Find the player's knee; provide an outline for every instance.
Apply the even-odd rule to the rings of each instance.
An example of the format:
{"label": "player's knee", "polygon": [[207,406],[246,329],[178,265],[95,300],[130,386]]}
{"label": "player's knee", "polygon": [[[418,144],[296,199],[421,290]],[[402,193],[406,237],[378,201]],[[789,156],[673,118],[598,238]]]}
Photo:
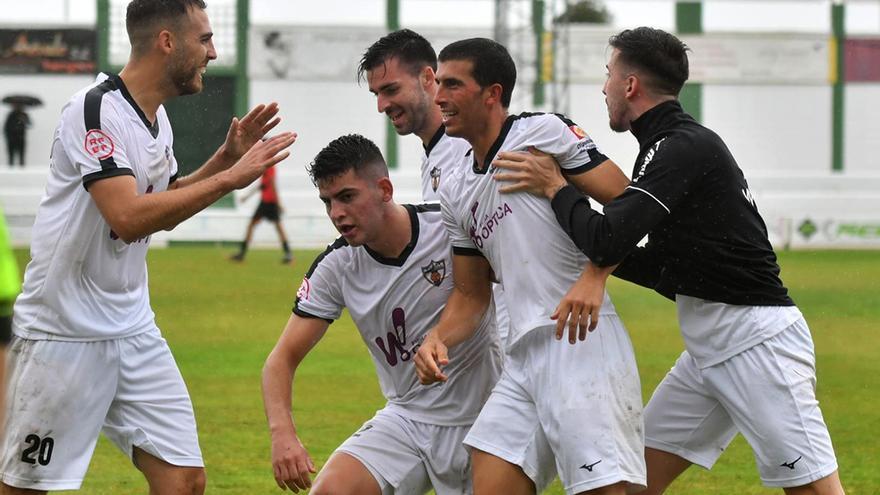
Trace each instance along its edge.
{"label": "player's knee", "polygon": [[578,495],[626,495],[627,483],[625,482],[620,482],[614,484],[579,493]]}
{"label": "player's knee", "polygon": [[202,495],[205,493],[207,481],[206,473],[204,469],[192,469],[186,474],[184,481],[185,488],[180,492],[193,495]]}
{"label": "player's knee", "polygon": [[354,495],[358,493],[363,493],[356,488],[338,477],[328,477],[326,476],[317,478],[309,493],[311,495]]}

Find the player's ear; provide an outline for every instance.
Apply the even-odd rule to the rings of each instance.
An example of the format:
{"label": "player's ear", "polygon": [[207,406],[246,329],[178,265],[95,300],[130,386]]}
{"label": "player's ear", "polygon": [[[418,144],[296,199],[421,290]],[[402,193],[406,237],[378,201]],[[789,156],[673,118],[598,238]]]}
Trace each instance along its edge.
{"label": "player's ear", "polygon": [[626,84],[625,95],[627,98],[631,98],[634,96],[639,94],[643,89],[641,80],[637,74],[630,74],[626,79]]}
{"label": "player's ear", "polygon": [[434,70],[429,66],[425,66],[422,70],[420,74],[420,78],[423,88],[427,89],[432,87],[436,82],[436,74]]}
{"label": "player's ear", "polygon": [[173,33],[167,29],[163,29],[158,33],[157,38],[157,45],[160,51],[164,54],[169,55],[173,51],[175,42]]}
{"label": "player's ear", "polygon": [[501,105],[502,95],[503,91],[503,87],[498,83],[493,83],[484,89],[486,97],[485,101],[487,105],[492,104],[496,104]]}
{"label": "player's ear", "polygon": [[383,202],[388,202],[392,201],[393,197],[393,185],[389,177],[384,176],[377,179],[377,185],[382,195]]}

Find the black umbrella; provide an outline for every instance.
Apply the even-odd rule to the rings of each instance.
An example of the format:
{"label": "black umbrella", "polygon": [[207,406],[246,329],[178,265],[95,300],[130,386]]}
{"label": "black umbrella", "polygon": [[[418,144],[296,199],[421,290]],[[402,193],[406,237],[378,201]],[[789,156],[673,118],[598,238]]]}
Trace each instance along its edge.
{"label": "black umbrella", "polygon": [[31,106],[40,106],[44,103],[39,98],[29,95],[15,94],[13,95],[9,95],[3,98],[1,102],[12,105]]}

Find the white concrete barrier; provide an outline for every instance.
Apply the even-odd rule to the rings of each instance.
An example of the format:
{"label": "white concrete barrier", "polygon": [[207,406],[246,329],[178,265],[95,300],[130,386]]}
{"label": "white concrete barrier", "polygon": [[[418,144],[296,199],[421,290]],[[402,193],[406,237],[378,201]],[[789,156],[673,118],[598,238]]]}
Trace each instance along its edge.
{"label": "white concrete barrier", "polygon": [[[778,248],[880,248],[880,174],[814,174],[793,175],[754,175],[748,178],[751,192],[768,226],[771,242]],[[287,169],[279,172],[278,183],[283,211],[283,224],[293,247],[323,247],[338,235],[325,215],[324,206],[304,170]],[[45,187],[46,170],[31,167],[23,169],[0,169],[0,204],[5,210],[13,244],[24,247],[30,242],[32,224]],[[248,222],[259,200],[256,193],[247,200],[229,208],[215,207],[205,210],[170,231],[155,234],[153,244],[159,246],[172,242],[228,242],[242,240]],[[391,172],[398,202],[420,203],[420,180],[416,169]],[[255,231],[254,246],[276,246],[278,241],[272,225],[264,222]]]}

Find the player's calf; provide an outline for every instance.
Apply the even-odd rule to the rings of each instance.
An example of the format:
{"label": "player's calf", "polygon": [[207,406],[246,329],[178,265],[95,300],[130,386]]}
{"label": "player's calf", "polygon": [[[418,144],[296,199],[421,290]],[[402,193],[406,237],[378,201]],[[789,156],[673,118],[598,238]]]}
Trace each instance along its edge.
{"label": "player's calf", "polygon": [[794,487],[784,488],[785,495],[844,495],[845,493],[839,478],[838,471],[836,471],[831,474],[823,478],[802,486]]}

